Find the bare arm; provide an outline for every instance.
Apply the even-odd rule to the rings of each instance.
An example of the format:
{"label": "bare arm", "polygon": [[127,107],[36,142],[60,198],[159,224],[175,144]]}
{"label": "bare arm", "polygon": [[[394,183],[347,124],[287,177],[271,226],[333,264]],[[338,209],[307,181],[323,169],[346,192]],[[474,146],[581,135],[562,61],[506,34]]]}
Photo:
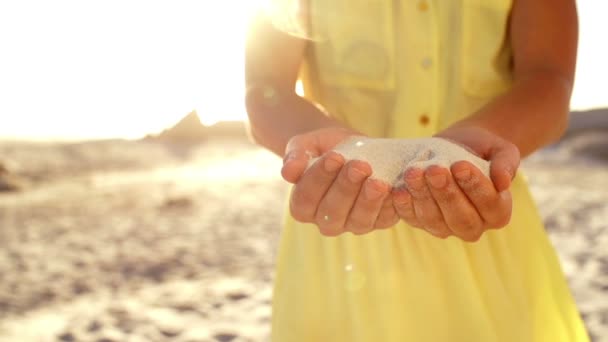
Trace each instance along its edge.
{"label": "bare arm", "polygon": [[563,132],[566,126],[575,65],[577,37],[577,21],[574,0],[515,0],[510,20],[511,40],[514,52],[514,83],[510,90],[493,100],[473,115],[438,133],[439,137],[447,138],[467,146],[491,162],[491,182],[475,168],[465,162],[454,163],[450,171],[439,168],[429,168],[423,173],[427,182],[422,181],[422,171],[412,172],[405,178],[409,192],[396,193],[394,197],[395,207],[400,217],[416,226],[433,228],[430,232],[441,237],[456,235],[468,241],[476,241],[485,230],[504,226],[509,222],[512,209],[512,202],[509,187],[519,165],[521,155],[525,156],[558,138]]}
{"label": "bare arm", "polygon": [[563,133],[567,125],[570,99],[573,84],[576,56],[578,25],[575,0],[515,0],[510,23],[511,41],[514,51],[514,85],[508,92],[491,102],[470,118],[465,119],[463,123],[473,123],[485,128],[517,146],[522,156],[526,156],[543,146],[557,140]]}
{"label": "bare arm", "polygon": [[246,106],[250,121],[250,133],[255,141],[280,156],[284,155],[287,142],[294,136],[326,127],[340,126],[337,122],[324,114],[319,108],[295,93],[295,85],[307,44],[306,40],[289,35],[276,29],[262,13],[253,20],[247,39],[245,67],[246,87]]}
{"label": "bare arm", "polygon": [[[359,234],[394,225],[399,219],[392,205],[389,185],[368,178],[371,174],[371,168],[366,162],[354,161],[346,163],[342,156],[328,151],[348,137],[359,133],[330,118],[318,107],[296,94],[294,90],[299,70],[307,45],[307,41],[290,36],[275,29],[263,16],[259,16],[252,24],[246,47],[246,80],[247,90],[246,101],[250,122],[251,135],[257,143],[269,149],[280,156],[285,155],[282,171],[283,178],[295,184],[290,199],[290,209],[293,217],[299,221],[317,224],[322,234],[332,236],[348,231]],[[322,156],[308,169],[309,153]]]}

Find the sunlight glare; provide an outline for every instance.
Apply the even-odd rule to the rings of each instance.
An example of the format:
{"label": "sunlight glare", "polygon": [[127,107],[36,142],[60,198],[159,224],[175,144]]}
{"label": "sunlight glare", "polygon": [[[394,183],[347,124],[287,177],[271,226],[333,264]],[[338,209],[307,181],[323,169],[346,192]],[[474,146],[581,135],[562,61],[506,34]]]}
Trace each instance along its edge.
{"label": "sunlight glare", "polygon": [[[246,120],[244,104],[244,41],[246,25],[251,14],[269,0],[202,1],[198,0],[169,1],[121,0],[94,1],[90,0],[19,0],[21,1],[0,1],[0,137],[81,139],[86,138],[136,138],[159,132],[175,123],[194,108],[205,125],[225,120]],[[601,43],[607,25],[602,16],[608,8],[604,2],[579,2],[580,26],[579,62],[572,102],[573,110],[608,106],[608,99],[602,84],[608,76],[608,48]],[[302,86],[299,82],[297,92],[302,95]]]}
{"label": "sunlight glare", "polygon": [[129,1],[111,0],[102,2],[71,0],[42,1],[22,0],[13,2],[0,2],[0,97],[0,137],[45,138],[83,138],[120,137],[135,138],[167,128],[195,108],[204,122],[245,119],[243,68],[244,36],[248,18],[260,3],[249,0],[221,1],[204,1],[192,0],[176,2],[135,0]]}

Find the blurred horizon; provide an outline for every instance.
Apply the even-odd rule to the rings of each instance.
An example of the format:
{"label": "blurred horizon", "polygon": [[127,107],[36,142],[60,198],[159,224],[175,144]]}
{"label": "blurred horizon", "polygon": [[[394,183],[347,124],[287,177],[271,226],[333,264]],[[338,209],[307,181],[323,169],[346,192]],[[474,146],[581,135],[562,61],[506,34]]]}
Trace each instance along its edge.
{"label": "blurred horizon", "polygon": [[[99,2],[68,0],[44,1],[25,0],[17,2],[0,2],[0,46],[4,47],[0,59],[0,139],[37,140],[71,140],[121,138],[132,139],[159,132],[173,125],[190,112],[196,110],[203,124],[210,125],[218,121],[245,120],[243,75],[244,37],[248,18],[263,0],[239,0],[212,2],[189,0],[177,2],[132,0]],[[602,15],[608,11],[608,3],[579,1],[580,35],[577,73],[571,105],[573,111],[608,107],[608,99],[601,83],[608,82],[608,47],[600,45],[608,26]]]}

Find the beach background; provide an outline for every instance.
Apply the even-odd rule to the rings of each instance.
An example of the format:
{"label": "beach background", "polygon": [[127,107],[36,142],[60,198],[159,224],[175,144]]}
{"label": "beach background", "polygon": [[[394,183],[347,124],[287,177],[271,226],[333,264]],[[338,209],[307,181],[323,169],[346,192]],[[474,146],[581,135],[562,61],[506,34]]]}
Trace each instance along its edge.
{"label": "beach background", "polygon": [[[200,2],[124,1],[25,1],[0,3],[0,181],[0,341],[16,342],[75,341],[107,342],[136,341],[221,342],[268,341],[274,260],[288,188],[279,176],[281,159],[251,143],[245,133],[242,75],[242,49],[245,23],[256,1]],[[563,139],[524,160],[522,167],[593,341],[608,341],[608,110],[608,92],[602,82],[608,78],[608,50],[600,44],[608,27],[601,2],[579,1],[581,20],[581,45],[570,127]]]}
{"label": "beach background", "polygon": [[[4,192],[0,198],[0,341],[106,341],[267,341],[269,336],[270,305],[274,258],[280,231],[287,186],[279,177],[281,159],[249,142],[242,123],[221,124],[210,128],[196,124],[196,116],[192,114],[159,136],[136,140],[107,140],[64,143],[2,141],[0,145],[3,167]],[[574,130],[560,142],[533,155],[524,162],[523,168],[584,319],[595,341],[605,341],[608,336],[608,129],[593,127]]]}

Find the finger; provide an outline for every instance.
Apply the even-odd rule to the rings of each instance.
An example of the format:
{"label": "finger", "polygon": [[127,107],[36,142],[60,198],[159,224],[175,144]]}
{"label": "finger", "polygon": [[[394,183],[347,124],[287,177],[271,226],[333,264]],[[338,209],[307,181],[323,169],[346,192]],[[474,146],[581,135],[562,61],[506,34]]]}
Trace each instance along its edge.
{"label": "finger", "polygon": [[295,219],[302,222],[314,222],[316,211],[321,200],[334,181],[340,170],[344,164],[344,159],[341,155],[334,152],[328,152],[320,158],[307,170],[294,187],[290,199],[290,211]]}
{"label": "finger", "polygon": [[338,235],[343,232],[347,217],[357,198],[361,189],[363,182],[371,173],[371,167],[367,163],[360,161],[349,161],[342,169],[320,202],[315,217],[315,221],[319,227],[322,234],[329,236],[333,236]]}
{"label": "finger", "polygon": [[425,172],[425,177],[431,193],[442,213],[448,227],[455,235],[464,240],[472,242],[478,240],[481,236],[483,232],[483,222],[475,207],[471,203],[467,197],[460,189],[447,169],[436,166],[431,166]]}
{"label": "finger", "polygon": [[393,201],[393,194],[389,193],[385,198],[375,223],[374,226],[375,229],[383,229],[391,227],[398,223],[400,218],[395,209]]}
{"label": "finger", "polygon": [[363,184],[360,192],[355,201],[355,203],[348,215],[345,225],[345,230],[353,233],[359,235],[367,233],[373,230],[376,221],[383,204],[384,200],[390,192],[390,186],[382,181],[368,178]]}
{"label": "finger", "polygon": [[466,161],[462,161],[454,164],[451,168],[452,173],[456,181],[460,188],[475,207],[482,218],[487,228],[499,228],[503,227],[509,222],[512,209],[512,204],[510,194],[507,190],[500,193],[497,192],[491,180],[482,174],[481,171]]}
{"label": "finger", "polygon": [[411,194],[404,188],[399,188],[401,189],[394,190],[392,194],[393,196],[393,205],[396,212],[400,218],[410,225],[417,228],[423,228],[421,224],[418,220],[415,213],[413,201]]}
{"label": "finger", "polygon": [[490,175],[497,192],[501,192],[507,190],[510,186],[512,179],[514,178],[520,162],[520,153],[518,149],[515,145],[508,143],[504,143],[490,152]]}
{"label": "finger", "polygon": [[283,167],[281,172],[284,179],[289,182],[295,184],[306,170],[311,157],[315,157],[320,155],[320,153],[316,147],[303,135],[298,135],[291,138],[287,144],[283,161]]}
{"label": "finger", "polygon": [[423,170],[414,168],[407,171],[405,177],[407,188],[413,199],[414,209],[417,219],[421,223],[423,228],[433,235],[444,238],[452,234],[446,224],[442,214],[429,189],[423,176]]}
{"label": "finger", "polygon": [[308,166],[309,161],[310,157],[304,150],[294,150],[286,154],[283,160],[283,165],[281,170],[281,174],[284,179],[290,183],[294,184],[297,183],[300,178],[305,171]]}

